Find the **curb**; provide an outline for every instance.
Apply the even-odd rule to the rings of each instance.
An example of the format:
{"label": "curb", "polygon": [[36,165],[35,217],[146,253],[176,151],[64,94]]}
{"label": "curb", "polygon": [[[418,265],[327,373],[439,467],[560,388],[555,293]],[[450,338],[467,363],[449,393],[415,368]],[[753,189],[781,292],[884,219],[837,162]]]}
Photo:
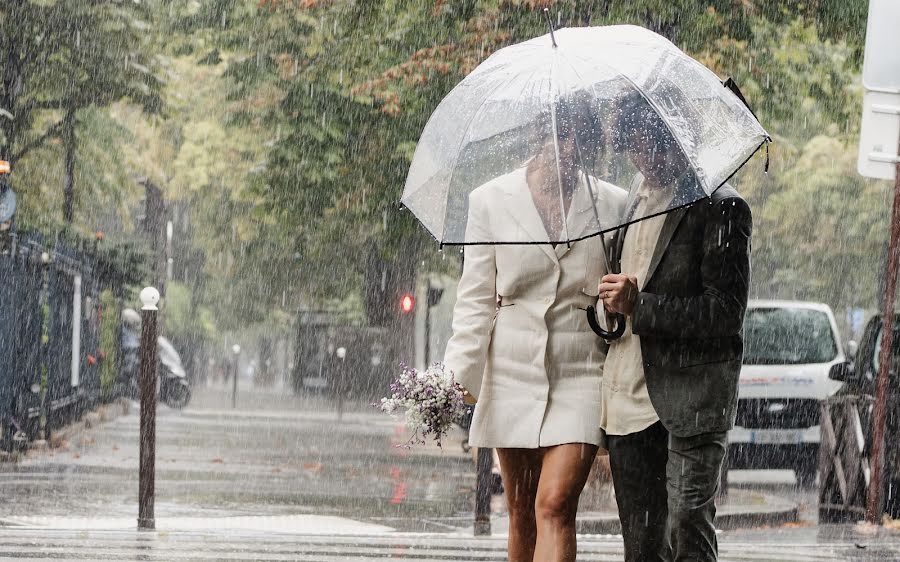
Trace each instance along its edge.
{"label": "curb", "polygon": [[112,402],[100,405],[94,410],[85,413],[82,418],[52,432],[49,441],[37,440],[29,443],[22,456],[26,456],[33,453],[39,453],[58,448],[78,434],[88,430],[95,429],[108,422],[128,413],[130,405],[126,399],[120,398]]}

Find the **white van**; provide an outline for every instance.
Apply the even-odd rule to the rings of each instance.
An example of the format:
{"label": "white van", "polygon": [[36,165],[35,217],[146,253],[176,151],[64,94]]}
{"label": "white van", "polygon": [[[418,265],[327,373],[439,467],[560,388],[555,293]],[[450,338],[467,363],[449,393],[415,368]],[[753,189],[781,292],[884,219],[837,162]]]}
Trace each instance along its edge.
{"label": "white van", "polygon": [[759,301],[749,302],[744,324],[744,353],[740,380],[738,410],[735,427],[729,434],[728,468],[769,468],[794,469],[799,484],[808,486],[814,482],[818,464],[820,401],[837,392],[843,383],[829,379],[829,370],[835,364],[846,361],[831,308],[825,304],[793,301]]}

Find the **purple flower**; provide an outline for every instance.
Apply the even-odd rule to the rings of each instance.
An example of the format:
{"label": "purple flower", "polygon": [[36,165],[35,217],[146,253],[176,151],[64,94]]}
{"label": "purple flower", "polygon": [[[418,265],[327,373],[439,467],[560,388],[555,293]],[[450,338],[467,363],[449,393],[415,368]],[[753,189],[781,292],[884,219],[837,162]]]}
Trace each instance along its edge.
{"label": "purple flower", "polygon": [[433,438],[438,446],[441,446],[441,438],[445,436],[453,422],[464,414],[465,410],[462,387],[455,381],[453,375],[440,363],[435,363],[422,373],[401,363],[399,376],[390,384],[392,396],[375,405],[385,412],[390,413],[400,410],[405,411],[407,425],[412,434],[408,443],[404,446],[409,447],[411,443],[425,444],[428,437]]}

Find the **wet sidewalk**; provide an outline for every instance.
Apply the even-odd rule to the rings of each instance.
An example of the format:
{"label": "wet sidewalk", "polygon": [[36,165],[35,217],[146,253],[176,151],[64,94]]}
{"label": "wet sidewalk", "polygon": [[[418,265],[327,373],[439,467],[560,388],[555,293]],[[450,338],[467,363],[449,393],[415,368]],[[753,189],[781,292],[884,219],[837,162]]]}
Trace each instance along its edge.
{"label": "wet sidewalk", "polygon": [[[325,399],[299,399],[279,390],[240,389],[237,409],[232,411],[227,388],[198,388],[197,399],[182,413],[161,406],[158,415],[157,488],[156,514],[158,529],[166,531],[237,532],[271,531],[302,534],[367,535],[412,532],[471,534],[475,474],[471,455],[461,450],[462,430],[451,433],[441,450],[434,446],[396,447],[407,440],[401,423],[363,404],[352,405],[339,421],[332,404]],[[0,525],[50,530],[133,530],[137,514],[138,416],[133,408],[127,413],[107,411],[107,420],[94,427],[76,426],[56,437],[56,448],[30,452],[21,463],[0,463]],[[735,487],[720,504],[718,526],[723,529],[774,526],[797,520],[797,504],[773,495]],[[589,486],[582,498],[578,531],[587,534],[617,534],[619,527],[609,488]],[[497,537],[506,535],[505,499],[496,495],[492,503],[492,530]]]}

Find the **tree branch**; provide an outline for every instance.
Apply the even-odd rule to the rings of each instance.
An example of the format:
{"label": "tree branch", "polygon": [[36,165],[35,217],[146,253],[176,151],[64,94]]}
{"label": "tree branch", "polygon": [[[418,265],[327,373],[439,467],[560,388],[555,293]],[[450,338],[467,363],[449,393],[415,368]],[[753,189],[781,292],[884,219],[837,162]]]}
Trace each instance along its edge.
{"label": "tree branch", "polygon": [[29,142],[13,155],[12,160],[17,161],[30,151],[40,146],[49,139],[53,137],[58,136],[64,124],[64,120],[61,120],[47,129],[40,137]]}

